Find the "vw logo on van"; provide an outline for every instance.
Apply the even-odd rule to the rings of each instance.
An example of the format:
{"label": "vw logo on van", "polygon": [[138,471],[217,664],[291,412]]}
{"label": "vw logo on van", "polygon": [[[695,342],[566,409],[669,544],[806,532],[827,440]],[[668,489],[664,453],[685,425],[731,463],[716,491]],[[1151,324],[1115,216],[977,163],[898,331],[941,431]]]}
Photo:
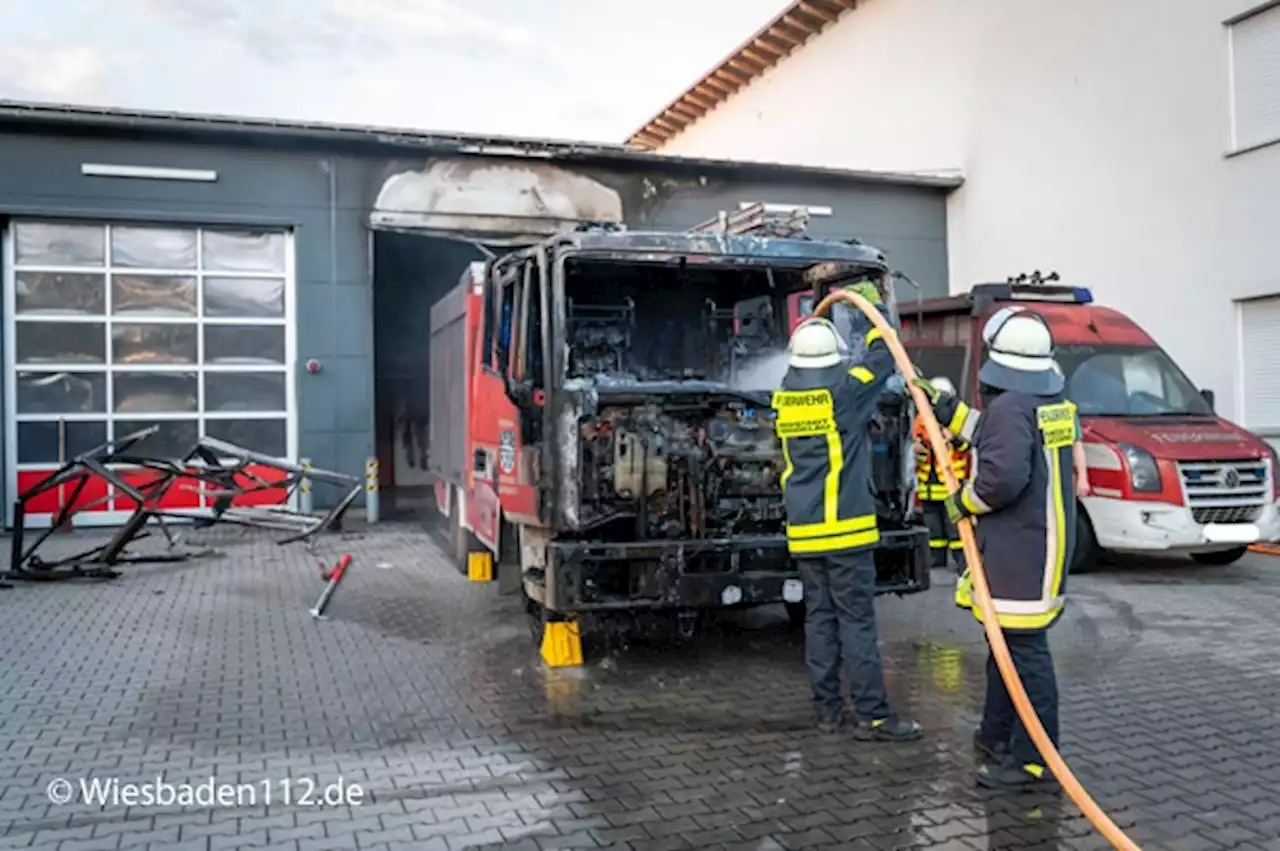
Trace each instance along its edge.
{"label": "vw logo on van", "polygon": [[1239,487],[1240,483],[1240,477],[1238,472],[1234,469],[1228,469],[1223,478],[1223,483],[1227,488],[1232,489]]}

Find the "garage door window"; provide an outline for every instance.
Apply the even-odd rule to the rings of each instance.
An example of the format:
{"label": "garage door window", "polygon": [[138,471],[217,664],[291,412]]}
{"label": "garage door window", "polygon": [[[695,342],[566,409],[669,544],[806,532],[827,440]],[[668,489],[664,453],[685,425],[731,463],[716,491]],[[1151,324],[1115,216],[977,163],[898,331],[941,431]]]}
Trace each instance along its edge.
{"label": "garage door window", "polygon": [[28,222],[16,222],[11,229],[11,330],[8,360],[13,378],[11,451],[19,465],[49,465],[131,431],[159,423],[161,431],[140,451],[173,456],[184,453],[202,433],[274,456],[289,455],[288,328],[288,234],[276,231]]}

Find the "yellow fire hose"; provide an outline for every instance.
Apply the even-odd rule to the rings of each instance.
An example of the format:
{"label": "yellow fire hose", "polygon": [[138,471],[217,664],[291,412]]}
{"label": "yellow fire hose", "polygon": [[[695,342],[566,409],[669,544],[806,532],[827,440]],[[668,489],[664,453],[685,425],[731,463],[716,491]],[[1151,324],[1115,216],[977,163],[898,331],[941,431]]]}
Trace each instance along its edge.
{"label": "yellow fire hose", "polygon": [[[1032,705],[1016,671],[997,618],[974,533],[972,519],[965,517],[957,524],[973,586],[974,596],[983,616],[983,625],[997,666],[1020,718],[1035,745],[1065,792],[1102,836],[1118,851],[1140,851],[1139,847],[1108,817],[1074,776],[1048,736]],[[939,465],[949,492],[956,493],[960,487],[952,471],[950,452],[928,398],[914,383],[917,375],[911,361],[892,327],[872,304],[861,296],[846,290],[838,290],[825,297],[814,310],[816,316],[825,316],[834,302],[845,301],[859,308],[882,334],[921,414],[935,456],[944,462]]]}

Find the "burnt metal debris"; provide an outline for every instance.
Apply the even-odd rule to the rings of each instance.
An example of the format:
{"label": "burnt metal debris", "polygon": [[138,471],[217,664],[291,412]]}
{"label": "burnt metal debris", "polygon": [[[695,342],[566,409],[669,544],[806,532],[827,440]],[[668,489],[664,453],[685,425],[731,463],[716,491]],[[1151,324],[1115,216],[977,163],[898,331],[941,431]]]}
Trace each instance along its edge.
{"label": "burnt metal debris", "polygon": [[[105,579],[120,575],[112,568],[124,564],[186,561],[199,553],[178,550],[179,541],[166,520],[188,520],[198,529],[222,523],[285,532],[278,543],[311,542],[321,533],[336,528],[361,491],[359,477],[294,464],[210,437],[202,437],[179,459],[146,455],[138,446],[159,430],[158,424],[104,443],[67,461],[53,475],[19,495],[15,503],[12,553],[7,579],[49,581],[81,577]],[[78,513],[100,507],[110,496],[79,502],[83,491],[94,477],[104,480],[135,504],[131,514],[106,543],[54,560],[44,560],[37,551]],[[284,505],[237,506],[237,499],[278,489],[291,498],[305,479],[347,490],[344,497],[324,515],[303,514]],[[25,518],[32,500],[60,487],[66,496],[47,529],[39,529],[29,544]],[[164,507],[165,497],[176,489],[203,492],[213,505],[207,509]],[[129,554],[128,547],[148,535],[153,522],[169,540],[167,553]],[[129,482],[122,467],[132,474],[149,471],[147,482]],[[253,468],[270,468],[270,478]]]}

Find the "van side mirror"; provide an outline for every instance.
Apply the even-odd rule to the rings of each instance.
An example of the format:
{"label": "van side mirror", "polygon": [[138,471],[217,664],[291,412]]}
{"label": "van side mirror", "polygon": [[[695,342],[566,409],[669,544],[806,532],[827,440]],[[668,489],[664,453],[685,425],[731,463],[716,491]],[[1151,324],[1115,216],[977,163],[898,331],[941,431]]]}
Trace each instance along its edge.
{"label": "van side mirror", "polygon": [[1212,412],[1216,412],[1215,405],[1215,392],[1211,389],[1204,388],[1200,390],[1200,395],[1207,404]]}

